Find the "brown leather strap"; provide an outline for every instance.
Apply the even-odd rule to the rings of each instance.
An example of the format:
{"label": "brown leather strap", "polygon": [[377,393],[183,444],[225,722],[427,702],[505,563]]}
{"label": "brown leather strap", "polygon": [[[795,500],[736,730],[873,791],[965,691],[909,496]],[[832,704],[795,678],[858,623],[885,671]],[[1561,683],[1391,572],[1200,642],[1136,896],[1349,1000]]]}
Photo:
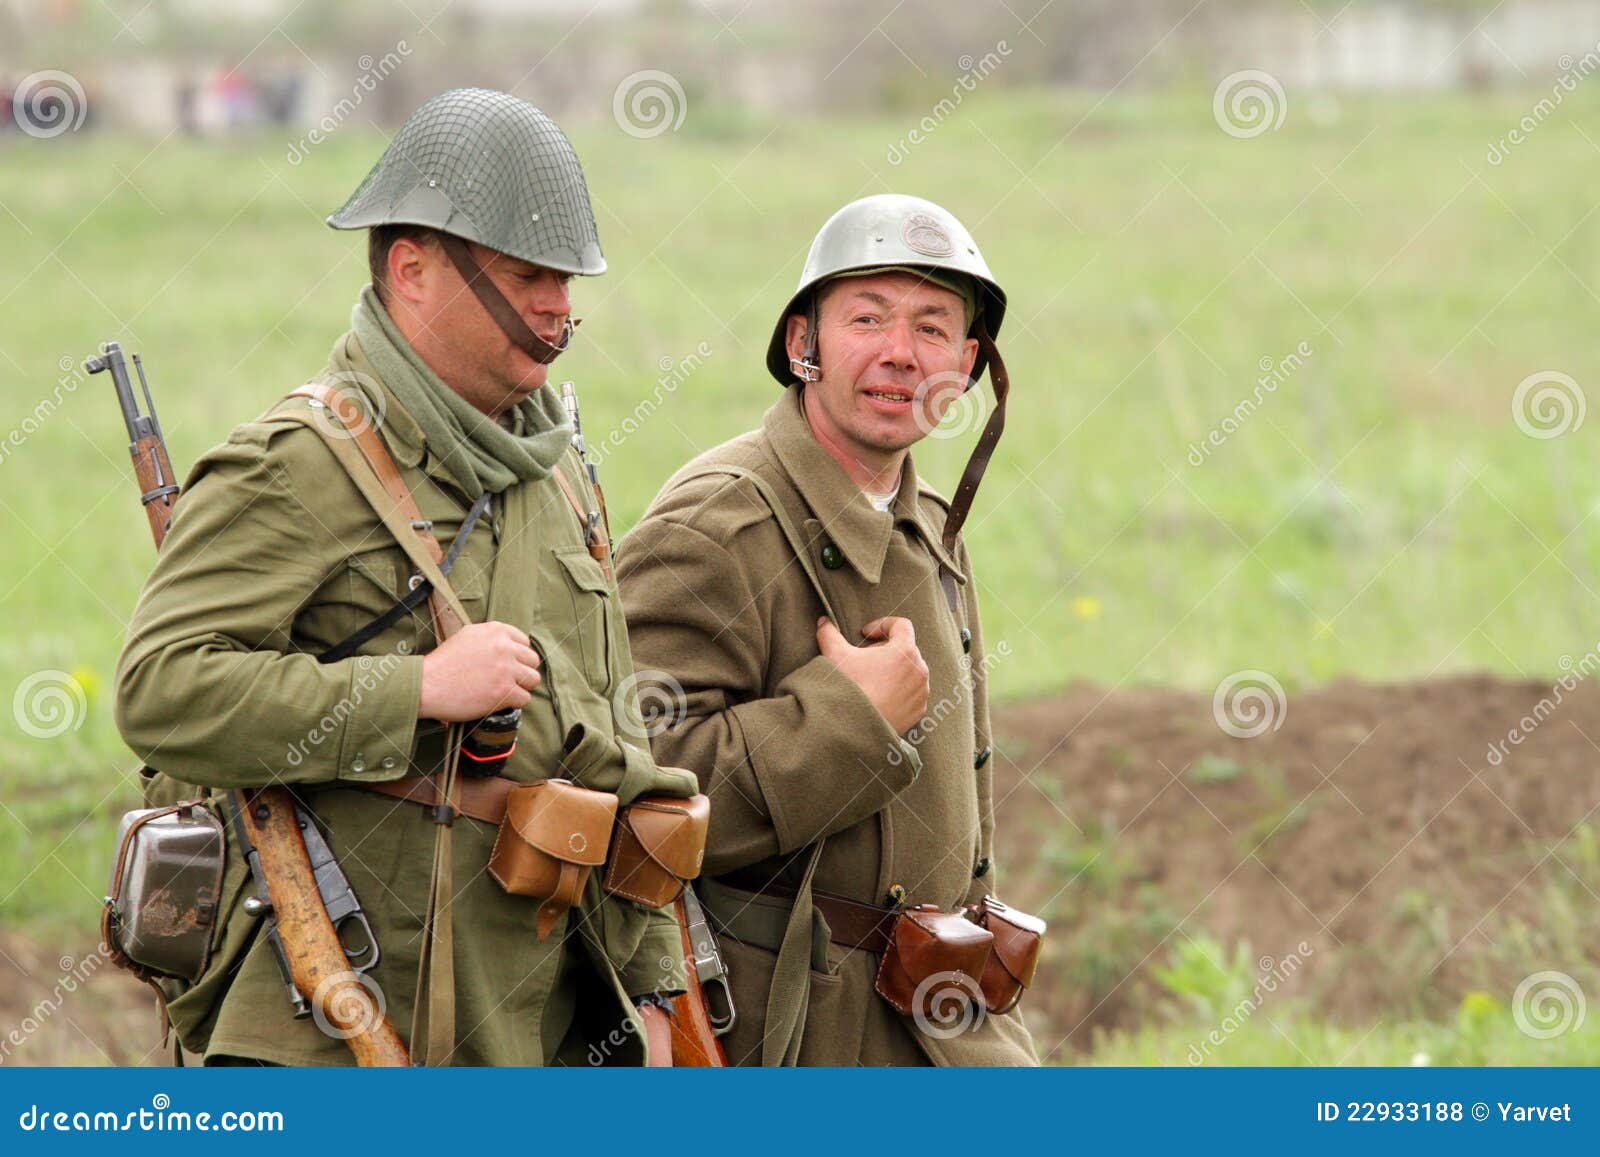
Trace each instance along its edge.
{"label": "brown leather strap", "polygon": [[[985,324],[981,321],[975,334],[981,349],[988,358],[988,370],[996,398],[996,404],[965,467],[950,506],[942,537],[943,547],[954,558],[956,540],[968,516],[977,490],[1004,429],[1006,405],[1009,392],[1009,377],[1002,358]],[[954,609],[954,577],[946,577],[943,585]]]}
{"label": "brown leather strap", "polygon": [[[898,910],[865,903],[812,889],[812,902],[829,926],[831,942],[846,948],[863,950],[880,954],[887,949],[894,921],[898,915]],[[718,878],[719,882],[740,890],[793,901],[798,895],[798,889],[769,879],[763,880],[744,872],[736,872]]]}
{"label": "brown leather strap", "polygon": [[609,561],[610,553],[606,539],[584,508],[571,484],[557,466],[552,468],[552,474],[578,519],[590,554],[601,566],[608,580],[611,576]]}
{"label": "brown leather strap", "polygon": [[577,319],[568,319],[564,326],[560,344],[552,344],[541,337],[530,328],[475,259],[466,241],[454,235],[440,233],[439,237],[445,253],[479,301],[508,339],[537,362],[549,364],[567,348],[573,330],[578,323]]}
{"label": "brown leather strap", "polygon": [[[289,397],[304,396],[321,404],[333,412],[399,512],[436,566],[444,558],[444,553],[432,531],[432,523],[424,518],[381,437],[354,401],[345,393],[324,383],[312,382],[291,391]],[[437,587],[430,595],[429,600],[437,640],[441,643],[466,625],[451,608]]]}
{"label": "brown leather strap", "polygon": [[[498,825],[504,817],[507,797],[518,782],[500,776],[458,776],[455,806],[460,813],[486,823]],[[422,806],[430,811],[443,802],[436,778],[432,776],[412,776],[390,781],[346,785]]]}

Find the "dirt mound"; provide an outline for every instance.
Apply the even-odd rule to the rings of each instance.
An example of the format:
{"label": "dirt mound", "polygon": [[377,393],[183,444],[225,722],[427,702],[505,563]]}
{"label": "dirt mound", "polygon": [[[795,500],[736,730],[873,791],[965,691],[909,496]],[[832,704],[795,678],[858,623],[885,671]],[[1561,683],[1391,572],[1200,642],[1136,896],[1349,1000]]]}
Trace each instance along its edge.
{"label": "dirt mound", "polygon": [[[1408,1012],[1440,1015],[1476,987],[1506,999],[1528,971],[1580,963],[1544,958],[1567,950],[1600,959],[1600,876],[1595,835],[1600,796],[1600,689],[1466,677],[1383,687],[1345,682],[1258,703],[1267,714],[1233,716],[1236,732],[1274,722],[1253,739],[1231,736],[1220,726],[1210,696],[1169,690],[1106,691],[1089,686],[996,713],[1002,892],[1052,920],[1052,941],[1028,1016],[1043,1050],[1088,1048],[1094,1026],[1127,1026],[1158,1012],[1164,999],[1151,974],[1183,938],[1207,933],[1224,942],[1248,941],[1264,972],[1292,952],[1306,960],[1292,987],[1323,1015],[1360,1024]],[[1552,903],[1574,927],[1551,928]]]}

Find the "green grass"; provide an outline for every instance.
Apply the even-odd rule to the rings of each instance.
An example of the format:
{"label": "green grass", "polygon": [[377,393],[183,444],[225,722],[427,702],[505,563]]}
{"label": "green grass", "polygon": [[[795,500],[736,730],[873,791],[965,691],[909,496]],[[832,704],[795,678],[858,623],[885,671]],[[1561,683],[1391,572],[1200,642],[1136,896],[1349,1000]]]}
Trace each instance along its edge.
{"label": "green grass", "polygon": [[[1593,145],[1578,129],[1600,102],[1583,90],[1498,168],[1483,155],[1530,103],[1526,93],[1341,101],[1337,118],[1310,118],[1298,101],[1280,132],[1236,141],[1212,123],[1209,94],[1091,96],[983,91],[897,167],[885,155],[916,118],[773,122],[689,116],[681,133],[639,142],[604,120],[570,126],[585,162],[612,274],[576,289],[583,339],[558,370],[579,380],[591,442],[599,442],[657,390],[661,359],[713,351],[604,464],[616,530],[632,525],[660,483],[691,454],[755,424],[777,393],[761,366],[765,341],[818,224],[848,198],[891,189],[926,193],[966,219],[1012,298],[1003,340],[1015,387],[1009,427],[970,523],[990,646],[1007,639],[1014,657],[993,669],[995,692],[1014,699],[1080,680],[1203,687],[1240,668],[1268,669],[1290,690],[1342,674],[1393,680],[1473,667],[1537,674],[1593,644],[1600,540],[1589,522],[1600,486],[1584,465],[1592,428],[1537,441],[1511,421],[1511,393],[1528,374],[1558,369],[1585,385],[1600,381]],[[0,921],[85,942],[133,764],[111,722],[110,677],[151,553],[107,386],[62,371],[115,336],[146,355],[178,469],[320,366],[365,278],[362,240],[322,226],[377,156],[382,138],[350,125],[296,167],[276,139],[202,143],[83,136],[7,143],[0,163],[0,439],[56,391],[61,406],[0,460],[0,533],[9,562],[0,592],[0,694],[42,670],[73,671],[88,708],[75,731],[40,740],[0,714]],[[1282,360],[1304,341],[1313,352],[1199,468],[1188,452],[1254,389],[1261,359]],[[971,438],[927,443],[922,470],[948,490]]]}

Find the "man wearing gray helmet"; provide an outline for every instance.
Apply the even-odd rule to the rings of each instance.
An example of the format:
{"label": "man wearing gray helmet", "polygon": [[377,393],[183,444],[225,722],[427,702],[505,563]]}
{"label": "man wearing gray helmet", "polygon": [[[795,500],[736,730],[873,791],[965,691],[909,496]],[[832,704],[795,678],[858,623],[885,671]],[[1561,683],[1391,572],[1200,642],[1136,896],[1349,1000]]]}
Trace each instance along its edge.
{"label": "man wearing gray helmet", "polygon": [[[1037,1064],[1015,1001],[1032,976],[1042,924],[993,900],[996,872],[985,655],[972,572],[960,529],[1003,424],[1006,376],[994,343],[1007,301],[965,228],[945,209],[915,197],[881,194],[846,205],[823,226],[771,339],[766,365],[785,390],[759,428],[700,456],[673,477],[619,548],[619,577],[637,665],[664,713],[651,723],[656,757],[696,769],[713,804],[705,876],[696,889],[725,958],[736,1017],[723,1043],[733,1064]],[[988,368],[998,399],[952,503],[918,478],[909,451]]]}
{"label": "man wearing gray helmet", "polygon": [[[295,789],[365,910],[381,958],[364,976],[418,1064],[639,1063],[669,1059],[668,1022],[655,1002],[685,989],[680,930],[670,909],[614,894],[604,862],[617,816],[641,795],[693,796],[694,776],[655,764],[633,700],[626,637],[597,499],[572,448],[573,425],[547,374],[573,333],[568,279],[605,271],[581,165],[562,131],[537,108],[507,94],[469,88],[441,94],[415,112],[330,226],[369,230],[370,280],[322,371],[204,457],[187,480],[158,562],[137,609],[118,674],[117,721],[128,744],[165,778],[220,792],[281,784]],[[342,1023],[294,1013],[265,923],[270,914],[236,839],[231,839],[210,963],[195,983],[165,981],[169,1015],[182,1043],[214,1063],[350,1064]]]}

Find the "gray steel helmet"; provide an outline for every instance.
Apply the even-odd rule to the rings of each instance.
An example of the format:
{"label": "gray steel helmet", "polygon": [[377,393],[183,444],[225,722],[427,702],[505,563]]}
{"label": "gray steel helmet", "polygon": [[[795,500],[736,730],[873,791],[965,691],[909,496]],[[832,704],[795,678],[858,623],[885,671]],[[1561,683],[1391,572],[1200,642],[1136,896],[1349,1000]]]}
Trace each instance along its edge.
{"label": "gray steel helmet", "polygon": [[596,276],[606,269],[583,173],[574,148],[552,119],[527,102],[503,92],[471,88],[447,91],[427,101],[410,116],[378,162],[345,205],[326,220],[337,230],[405,223],[430,227],[558,272]]}
{"label": "gray steel helmet", "polygon": [[[788,317],[806,311],[814,290],[837,275],[883,267],[909,267],[970,277],[976,286],[978,307],[969,334],[982,324],[991,338],[997,336],[1006,310],[1006,295],[993,277],[970,234],[950,212],[927,200],[903,194],[880,194],[856,200],[837,211],[817,233],[805,263],[798,288],[780,314],[768,349],[767,368],[785,386],[797,380],[785,344]],[[980,380],[989,359],[981,347],[971,375],[971,385]]]}

